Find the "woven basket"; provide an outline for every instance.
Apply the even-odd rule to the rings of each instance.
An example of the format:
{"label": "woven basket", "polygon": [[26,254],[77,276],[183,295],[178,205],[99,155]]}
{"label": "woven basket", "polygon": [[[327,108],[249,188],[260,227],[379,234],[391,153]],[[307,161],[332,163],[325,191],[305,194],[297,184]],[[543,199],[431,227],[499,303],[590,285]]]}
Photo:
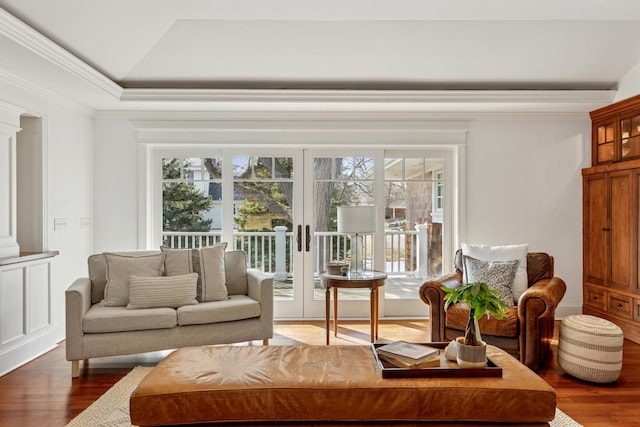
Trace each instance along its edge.
{"label": "woven basket", "polygon": [[623,334],[621,329],[610,321],[589,315],[572,315],[563,319],[560,326],[558,360],[558,365],[569,374],[577,378],[596,383],[608,383],[618,380],[622,365]]}

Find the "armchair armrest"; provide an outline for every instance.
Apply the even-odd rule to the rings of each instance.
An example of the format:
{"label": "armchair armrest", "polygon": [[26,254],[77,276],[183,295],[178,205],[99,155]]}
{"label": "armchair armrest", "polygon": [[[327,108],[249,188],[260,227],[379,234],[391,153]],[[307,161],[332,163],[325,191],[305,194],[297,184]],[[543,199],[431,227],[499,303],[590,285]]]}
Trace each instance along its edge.
{"label": "armchair armrest", "polygon": [[67,360],[79,360],[83,358],[82,350],[83,324],[83,318],[91,306],[91,282],[89,278],[78,278],[65,292],[65,296],[66,344],[65,342]]}
{"label": "armchair armrest", "polygon": [[521,296],[518,302],[518,313],[520,317],[526,317],[527,308],[531,308],[532,304],[536,303],[535,299],[539,299],[538,303],[543,310],[537,309],[538,317],[544,317],[554,315],[555,309],[558,305],[566,292],[566,284],[560,277],[554,277],[550,279],[542,279],[530,286]]}
{"label": "armchair armrest", "polygon": [[520,327],[520,358],[523,363],[534,370],[538,368],[547,352],[553,332],[556,308],[566,292],[566,283],[557,276],[550,279],[543,279],[530,286],[521,296],[518,302],[517,308]]}
{"label": "armchair armrest", "polygon": [[441,287],[450,287],[454,288],[458,286],[462,283],[462,274],[458,273],[451,273],[436,280],[424,282],[419,291],[420,299],[430,306],[431,341],[436,342],[445,340],[445,329],[446,313],[444,309],[444,303],[443,299],[445,294]]}

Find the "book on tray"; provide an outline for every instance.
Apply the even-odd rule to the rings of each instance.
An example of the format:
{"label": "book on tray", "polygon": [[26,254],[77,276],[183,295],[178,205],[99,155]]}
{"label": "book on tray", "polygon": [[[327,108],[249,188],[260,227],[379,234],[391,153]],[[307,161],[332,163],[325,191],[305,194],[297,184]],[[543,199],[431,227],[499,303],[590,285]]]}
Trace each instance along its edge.
{"label": "book on tray", "polygon": [[434,356],[430,358],[420,362],[409,362],[393,357],[382,354],[378,354],[379,359],[386,361],[397,367],[404,368],[415,369],[420,368],[424,368],[439,367],[441,363],[441,360],[439,356]]}
{"label": "book on tray", "polygon": [[436,348],[421,344],[410,343],[405,341],[397,341],[384,345],[377,348],[378,357],[400,367],[413,368],[424,367],[439,366],[440,362],[440,350]]}

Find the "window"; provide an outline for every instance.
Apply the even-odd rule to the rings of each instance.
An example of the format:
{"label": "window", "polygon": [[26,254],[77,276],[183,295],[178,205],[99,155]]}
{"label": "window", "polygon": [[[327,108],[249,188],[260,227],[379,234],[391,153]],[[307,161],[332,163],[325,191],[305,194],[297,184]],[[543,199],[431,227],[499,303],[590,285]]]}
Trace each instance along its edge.
{"label": "window", "polygon": [[434,180],[433,203],[432,218],[432,222],[437,223],[442,223],[443,221],[444,192],[444,174],[442,170],[434,172]]}

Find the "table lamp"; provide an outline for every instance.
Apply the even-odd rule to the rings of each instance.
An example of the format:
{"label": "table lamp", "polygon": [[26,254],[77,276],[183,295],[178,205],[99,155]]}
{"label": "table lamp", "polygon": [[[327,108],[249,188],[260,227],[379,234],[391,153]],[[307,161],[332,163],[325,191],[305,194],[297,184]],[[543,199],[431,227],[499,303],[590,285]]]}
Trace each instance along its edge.
{"label": "table lamp", "polygon": [[376,232],[376,215],[375,206],[338,206],[337,211],[337,228],[339,233],[347,234],[351,235],[351,242],[352,260],[350,270],[350,275],[360,275],[364,272],[363,261],[364,263],[362,234],[370,234]]}

